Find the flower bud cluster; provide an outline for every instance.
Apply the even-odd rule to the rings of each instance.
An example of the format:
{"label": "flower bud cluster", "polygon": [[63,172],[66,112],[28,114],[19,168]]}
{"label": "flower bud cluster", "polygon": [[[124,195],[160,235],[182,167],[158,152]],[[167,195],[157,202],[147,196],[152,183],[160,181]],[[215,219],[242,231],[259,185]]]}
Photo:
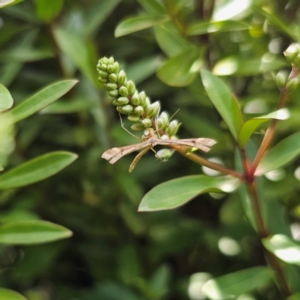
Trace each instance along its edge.
{"label": "flower bud cluster", "polygon": [[120,70],[119,63],[112,57],[108,58],[104,57],[98,60],[97,69],[99,76],[99,81],[103,83],[105,88],[113,99],[112,104],[116,106],[116,110],[121,114],[127,115],[128,120],[134,124],[130,128],[135,131],[143,131],[150,132],[149,129],[151,129],[159,135],[157,136],[167,135],[170,139],[176,134],[180,126],[177,120],[170,121],[167,112],[160,112],[161,106],[159,101],[152,103],[144,91],[138,92],[133,81],[127,79],[126,73],[122,70]]}
{"label": "flower bud cluster", "polygon": [[293,67],[294,68],[299,69],[300,67],[300,44],[298,43],[293,43],[288,47],[284,53],[285,56],[288,61]]}

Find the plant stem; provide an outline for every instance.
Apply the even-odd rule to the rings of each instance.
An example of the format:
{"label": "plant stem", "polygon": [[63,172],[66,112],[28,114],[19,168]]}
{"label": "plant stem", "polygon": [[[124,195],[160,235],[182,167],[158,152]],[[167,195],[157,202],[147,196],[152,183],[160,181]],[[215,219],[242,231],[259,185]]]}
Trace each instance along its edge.
{"label": "plant stem", "polygon": [[[253,179],[252,181],[247,183],[247,186],[250,197],[252,199],[253,209],[256,221],[258,233],[261,238],[265,238],[269,236],[268,230],[266,228],[263,219],[261,211],[260,202],[257,193],[256,183]],[[286,280],[284,272],[278,260],[272,253],[265,249],[265,253],[270,266],[276,274],[278,284],[282,293],[285,298],[291,295],[292,293],[289,288],[288,284]]]}
{"label": "plant stem", "polygon": [[[251,167],[249,164],[245,150],[246,149],[240,149],[241,157],[243,162],[244,172],[244,180],[247,187],[250,198],[252,202],[253,211],[255,218],[258,233],[261,238],[265,238],[269,236],[269,233],[265,225],[259,200],[257,190],[255,179],[255,171],[258,165],[265,153],[269,147],[275,135],[276,131],[277,119],[273,119],[270,124],[267,130],[259,149],[253,162]],[[283,294],[285,298],[291,295],[292,293],[289,288],[284,272],[277,257],[272,254],[272,253],[265,249],[266,258],[270,266],[275,272],[280,289]],[[282,88],[280,98],[277,106],[277,110],[283,108],[288,100],[289,96],[289,92],[286,87]],[[295,69],[293,68],[289,76],[289,80],[294,78],[299,75],[300,71],[299,69]]]}
{"label": "plant stem", "polygon": [[[263,140],[251,167],[250,174],[252,175],[254,174],[257,167],[263,156],[269,147],[274,137],[275,133],[276,126],[278,122],[278,120],[277,119],[273,119],[270,125],[267,130]],[[281,95],[278,104],[277,109],[279,109],[283,108],[288,100],[289,96],[289,92],[285,86],[281,91]],[[300,69],[294,68],[293,68],[289,76],[288,80],[290,80],[296,77],[300,74]]]}
{"label": "plant stem", "polygon": [[[276,126],[278,122],[278,119],[273,119],[270,125],[267,130],[259,149],[251,167],[250,174],[254,174],[257,167],[262,158],[266,151],[269,147],[274,137],[275,133]],[[288,93],[286,89],[287,88],[284,88],[281,93],[280,101],[279,102],[278,109],[283,108],[288,99]]]}
{"label": "plant stem", "polygon": [[243,174],[242,174],[238,172],[227,168],[222,165],[218,164],[217,164],[192,153],[187,153],[186,148],[180,146],[174,145],[171,146],[171,147],[184,156],[189,159],[193,161],[198,164],[202,165],[220,172],[226,174],[233,176],[242,180],[244,179]]}

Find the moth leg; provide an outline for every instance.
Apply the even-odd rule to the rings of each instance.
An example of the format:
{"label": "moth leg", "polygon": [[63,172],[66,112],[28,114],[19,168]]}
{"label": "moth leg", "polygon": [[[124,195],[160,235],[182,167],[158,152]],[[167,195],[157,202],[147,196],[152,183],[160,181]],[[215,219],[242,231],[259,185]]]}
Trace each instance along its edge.
{"label": "moth leg", "polygon": [[127,129],[126,128],[123,121],[120,112],[119,115],[121,126],[123,129],[124,130],[129,134],[135,138],[141,140],[142,140],[142,138],[137,136],[132,133]]}
{"label": "moth leg", "polygon": [[129,168],[129,172],[132,172],[134,169],[136,165],[142,157],[147,151],[151,149],[153,150],[151,146],[149,146],[145,148],[139,153],[138,153],[132,162]]}

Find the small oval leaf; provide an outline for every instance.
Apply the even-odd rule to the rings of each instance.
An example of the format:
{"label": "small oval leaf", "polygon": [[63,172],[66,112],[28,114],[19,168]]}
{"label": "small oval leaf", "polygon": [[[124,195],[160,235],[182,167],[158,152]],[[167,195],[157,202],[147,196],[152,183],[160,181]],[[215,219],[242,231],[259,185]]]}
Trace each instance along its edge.
{"label": "small oval leaf", "polygon": [[8,289],[2,288],[0,288],[0,299],[3,300],[26,300],[26,298],[20,294],[14,291]]}
{"label": "small oval leaf", "polygon": [[260,58],[244,57],[239,57],[235,56],[227,57],[217,62],[214,67],[212,73],[218,76],[226,76],[233,75],[249,76],[263,73],[277,70],[286,66],[287,64],[285,60],[277,58],[275,55],[267,54]]}
{"label": "small oval leaf", "polygon": [[253,118],[245,122],[242,126],[241,130],[239,134],[239,145],[244,146],[252,134],[256,129],[258,126],[265,122],[270,120],[271,119],[285,120],[289,118],[290,114],[288,110],[289,109],[284,108],[266,115]]}
{"label": "small oval leaf", "polygon": [[51,0],[50,2],[47,0],[40,0],[35,2],[36,6],[36,13],[39,19],[48,23],[58,16],[61,11],[63,7],[64,1],[62,0]]}
{"label": "small oval leaf", "polygon": [[226,21],[204,22],[198,22],[192,25],[188,28],[187,29],[186,33],[191,36],[195,35],[199,35],[216,32],[221,32],[234,31],[245,30],[249,29],[249,25],[246,24],[241,22],[230,20],[224,20]]}
{"label": "small oval leaf", "polygon": [[48,86],[35,94],[11,110],[6,113],[9,117],[12,123],[15,123],[19,121],[28,117],[36,112],[49,105],[58,99],[70,90],[78,81],[76,80],[65,80],[53,84]]}
{"label": "small oval leaf", "polygon": [[14,102],[12,97],[10,93],[6,88],[6,87],[1,84],[0,85],[0,112],[2,112],[11,108]]}
{"label": "small oval leaf", "polygon": [[139,206],[138,211],[155,211],[173,209],[183,205],[198,195],[210,192],[230,192],[234,190],[239,182],[237,179],[230,177],[211,177],[203,175],[195,175],[193,176],[187,176],[165,182],[155,187],[144,196]]}
{"label": "small oval leaf", "polygon": [[289,37],[298,42],[300,33],[299,26],[292,26],[293,22],[289,24],[288,20],[282,19],[281,18],[279,14],[269,8],[263,8],[257,5],[253,5],[253,10],[257,13],[265,17],[270,24],[274,26],[283,33],[287,35]]}
{"label": "small oval leaf", "polygon": [[295,264],[300,266],[300,244],[293,241],[293,240],[286,236],[281,234],[276,234],[276,235],[266,238],[262,240],[264,247],[274,254],[277,257],[283,261],[289,264]]}
{"label": "small oval leaf", "polygon": [[0,8],[7,6],[14,5],[20,2],[25,1],[23,0],[0,0]]}
{"label": "small oval leaf", "polygon": [[215,107],[220,114],[227,125],[230,131],[235,138],[237,138],[241,127],[241,113],[240,108],[235,98],[231,94],[229,89],[225,83],[215,76],[209,72],[205,70],[200,71],[203,84],[207,94]]}
{"label": "small oval leaf", "polygon": [[213,300],[228,299],[235,299],[237,296],[247,292],[253,290],[258,287],[262,286],[268,283],[272,278],[272,272],[266,267],[254,267],[247,269],[243,270],[232,273],[216,278],[210,280],[206,282],[203,286],[202,290],[209,298]]}
{"label": "small oval leaf", "polygon": [[170,86],[181,87],[191,84],[200,68],[202,65],[202,57],[203,53],[202,49],[198,48],[189,48],[183,52],[178,55],[167,60],[163,63],[157,71],[157,75],[159,79]]}
{"label": "small oval leaf", "polygon": [[162,25],[155,27],[155,37],[158,44],[162,51],[169,57],[173,57],[182,53],[186,50],[191,48],[191,44],[190,43],[187,39],[182,36],[178,34],[178,31],[176,27],[173,23],[169,22]]}
{"label": "small oval leaf", "polygon": [[22,221],[16,222],[7,223],[1,226],[0,227],[0,244],[22,245],[37,244],[50,242],[66,238],[72,236],[72,232],[66,228],[62,226],[50,222],[44,221]]}
{"label": "small oval leaf", "polygon": [[258,176],[278,168],[286,164],[291,161],[295,158],[300,154],[300,132],[298,132],[281,141],[266,153],[260,162],[255,173],[256,176]]}
{"label": "small oval leaf", "polygon": [[119,37],[135,32],[139,31],[159,25],[168,21],[169,19],[166,15],[160,16],[156,16],[144,15],[142,16],[138,16],[127,19],[118,24],[116,29],[115,30],[115,37]]}
{"label": "small oval leaf", "polygon": [[40,156],[22,164],[19,166],[7,172],[0,176],[0,189],[16,188],[34,183],[40,181],[57,173],[70,164],[78,157],[76,154],[68,152],[62,151],[57,151]]}

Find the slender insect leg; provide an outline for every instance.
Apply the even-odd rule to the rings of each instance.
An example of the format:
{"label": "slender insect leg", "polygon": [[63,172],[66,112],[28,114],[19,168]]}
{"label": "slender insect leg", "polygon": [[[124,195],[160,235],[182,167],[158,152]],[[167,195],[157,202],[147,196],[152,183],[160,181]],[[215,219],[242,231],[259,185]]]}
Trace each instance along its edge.
{"label": "slender insect leg", "polygon": [[132,172],[134,169],[136,165],[142,157],[147,151],[151,149],[152,149],[153,151],[152,146],[149,146],[147,147],[140,152],[134,159],[131,164],[129,168],[129,172]]}
{"label": "slender insect leg", "polygon": [[141,139],[142,138],[135,135],[132,133],[127,129],[126,128],[124,124],[120,113],[119,114],[119,115],[121,126],[123,129],[124,130],[128,133],[135,138],[139,139],[140,141]]}

